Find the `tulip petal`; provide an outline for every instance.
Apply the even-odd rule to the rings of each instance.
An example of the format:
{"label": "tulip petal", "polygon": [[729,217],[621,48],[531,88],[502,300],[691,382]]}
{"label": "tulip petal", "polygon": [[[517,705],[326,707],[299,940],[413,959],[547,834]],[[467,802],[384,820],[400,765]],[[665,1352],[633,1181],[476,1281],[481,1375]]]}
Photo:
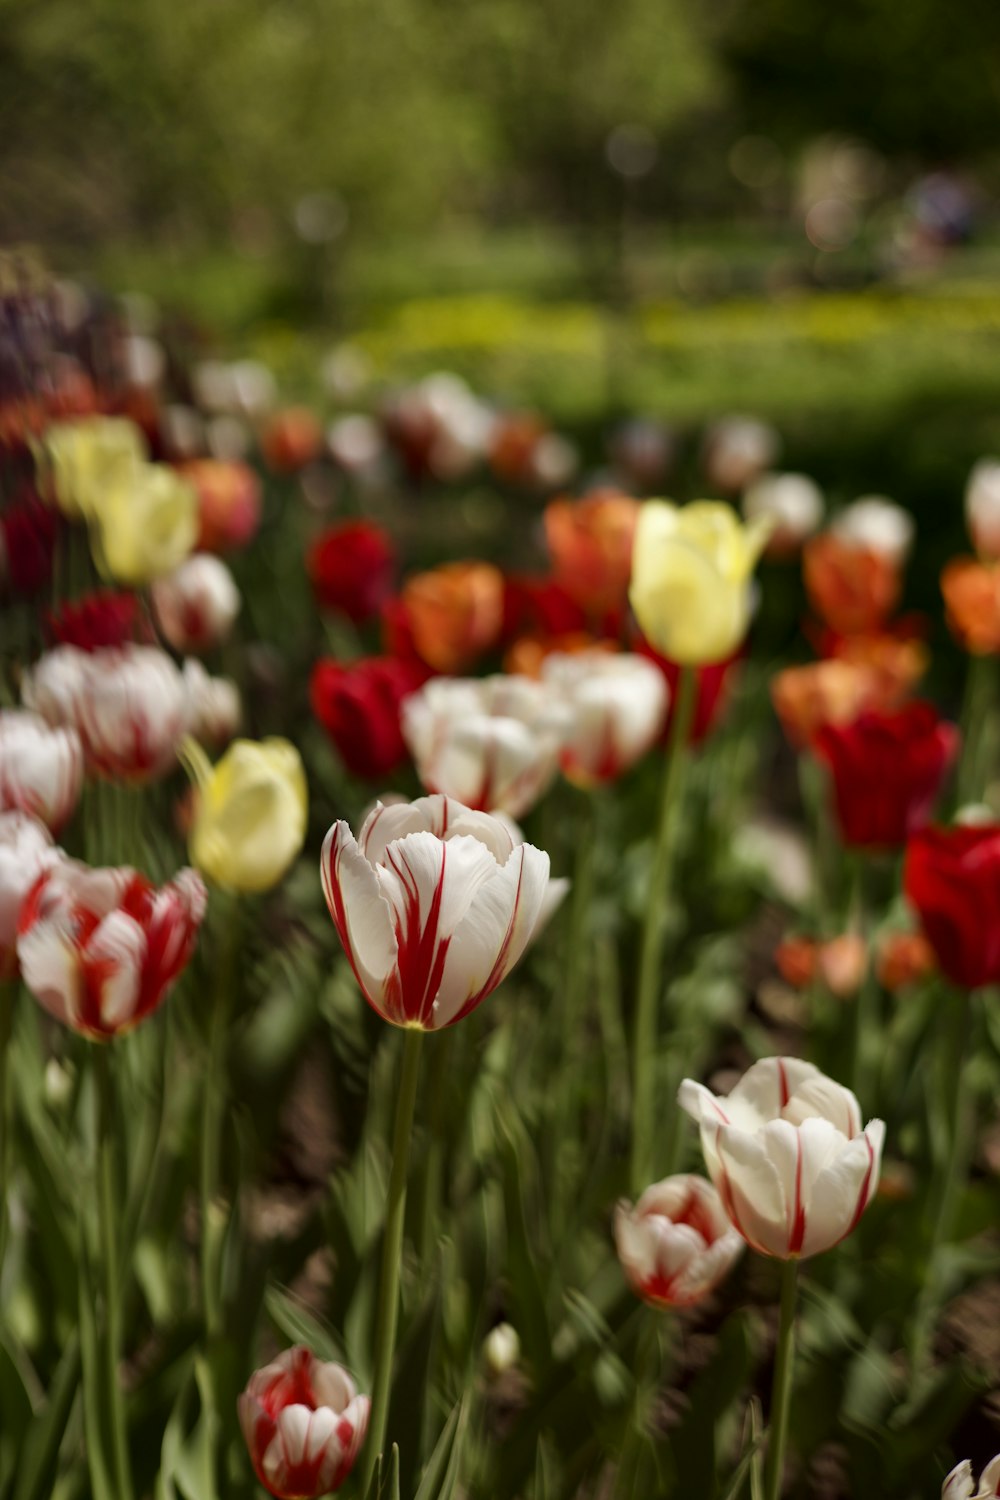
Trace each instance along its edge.
{"label": "tulip petal", "polygon": [[321,878],[328,907],[357,980],[365,996],[377,1011],[385,1015],[385,985],[396,964],[398,953],[391,908],[381,890],[375,871],[360,851],[346,822],[339,821],[328,831],[321,854]]}
{"label": "tulip petal", "polygon": [[94,931],[84,951],[83,965],[88,1004],[94,1006],[95,1015],[85,1014],[81,1019],[88,1024],[96,1023],[108,1031],[116,1031],[134,1019],[139,998],[143,963],[146,951],[146,936],[140,924],[120,909],[109,914]]}
{"label": "tulip petal", "polygon": [[716,1183],[724,1206],[734,1226],[753,1248],[763,1253],[783,1257],[787,1254],[787,1224],[788,1206],[781,1178],[760,1137],[730,1126],[721,1126],[715,1136],[720,1176]]}
{"label": "tulip petal", "polygon": [[964,1460],[955,1467],[946,1478],[942,1490],[942,1500],[973,1500],[975,1489],[971,1464],[968,1460]]}
{"label": "tulip petal", "polygon": [[807,1227],[802,1253],[808,1255],[819,1253],[833,1246],[853,1231],[877,1186],[885,1126],[881,1120],[872,1120],[866,1127],[865,1132],[846,1144],[835,1160],[826,1165],[814,1181],[808,1206]]}
{"label": "tulip petal", "polygon": [[793,1097],[804,1084],[821,1076],[819,1070],[813,1065],[798,1058],[766,1057],[753,1064],[743,1076],[726,1099],[734,1120],[738,1116],[737,1104],[750,1107],[761,1122],[779,1117]]}

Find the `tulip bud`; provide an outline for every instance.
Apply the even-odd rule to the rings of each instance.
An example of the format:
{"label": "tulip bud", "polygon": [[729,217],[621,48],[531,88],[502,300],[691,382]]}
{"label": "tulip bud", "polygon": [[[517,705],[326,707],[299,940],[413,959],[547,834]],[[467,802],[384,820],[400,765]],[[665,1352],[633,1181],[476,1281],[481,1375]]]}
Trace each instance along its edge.
{"label": "tulip bud", "polygon": [[942,571],[940,582],[948,627],[961,647],[973,655],[1000,655],[1000,561],[980,562],[970,558],[955,558]]}
{"label": "tulip bud", "polygon": [[970,473],[965,492],[965,511],[967,527],[976,551],[986,558],[1000,558],[1000,460],[986,458],[977,462]]}
{"label": "tulip bud", "polygon": [[296,1345],[253,1374],[237,1405],[240,1423],[256,1475],[270,1494],[281,1500],[311,1500],[339,1489],[350,1473],[366,1433],[370,1409],[369,1397],[358,1395],[352,1379],[339,1364],[319,1361],[306,1347]]}
{"label": "tulip bud", "polygon": [[191,860],[214,884],[226,889],[245,893],[267,891],[281,880],[301,850],[306,830],[308,794],[304,770],[297,750],[289,741],[275,737],[261,742],[236,740],[213,768],[202,750],[190,740],[185,743],[184,758],[196,784],[198,796],[189,841]]}
{"label": "tulip bud", "polygon": [[505,1373],[518,1363],[521,1351],[520,1340],[516,1330],[511,1324],[503,1322],[492,1329],[483,1342],[483,1357],[488,1372],[494,1378]]}
{"label": "tulip bud", "polygon": [[198,507],[195,489],[175,470],[164,465],[143,464],[128,479],[106,493],[96,505],[91,517],[95,523],[92,536],[95,558],[103,573],[129,586],[144,584],[174,570],[194,548],[198,533]]}
{"label": "tulip bud", "polygon": [[1000,823],[991,823],[944,828],[928,827],[912,835],[906,847],[902,884],[908,901],[915,910],[942,972],[956,984],[971,990],[1000,981]]}
{"label": "tulip bud", "polygon": [[645,1190],[635,1207],[621,1200],[615,1210],[614,1229],[618,1255],[630,1285],[639,1297],[657,1307],[687,1306],[702,1300],[731,1269],[745,1248],[743,1239],[731,1225],[716,1190],[705,1178],[679,1173]]}
{"label": "tulip bud", "polygon": [[780,445],[778,434],[772,426],[753,417],[733,415],[721,419],[710,427],[705,436],[703,454],[706,477],[714,490],[733,495],[744,489],[766,471],[778,456]]}
{"label": "tulip bud", "polygon": [[91,416],[68,422],[52,424],[47,430],[40,455],[39,479],[45,493],[50,496],[69,519],[92,516],[110,492],[132,485],[146,458],[145,443],[137,426],[126,419]]}
{"label": "tulip bud", "polygon": [[171,646],[180,653],[202,653],[219,645],[228,637],[240,607],[240,595],[230,571],[223,561],[209,553],[198,553],[189,557],[172,572],[154,582],[151,589],[151,598],[160,630]]}
{"label": "tulip bud", "polygon": [[746,490],[742,498],[742,510],[747,523],[768,519],[773,527],[766,549],[770,556],[785,557],[795,553],[804,541],[818,529],[823,517],[823,496],[818,486],[807,475],[795,473],[763,474]]}
{"label": "tulip bud", "polygon": [[901,568],[912,546],[915,528],[911,515],[900,506],[882,496],[866,496],[845,507],[833,520],[830,531],[844,542],[876,553],[896,568]]}

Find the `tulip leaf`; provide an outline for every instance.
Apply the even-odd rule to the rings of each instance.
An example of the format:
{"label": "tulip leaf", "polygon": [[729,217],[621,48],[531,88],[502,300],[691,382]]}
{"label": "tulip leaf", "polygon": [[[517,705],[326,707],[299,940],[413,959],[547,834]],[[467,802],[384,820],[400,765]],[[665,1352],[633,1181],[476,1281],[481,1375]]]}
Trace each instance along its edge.
{"label": "tulip leaf", "polygon": [[0,1339],[0,1410],[4,1414],[0,1428],[0,1494],[6,1493],[17,1462],[23,1433],[27,1429],[33,1414],[33,1403],[25,1374],[19,1367],[19,1361],[8,1347],[8,1335]]}
{"label": "tulip leaf", "polygon": [[305,1345],[320,1359],[326,1362],[344,1362],[345,1354],[342,1343],[331,1329],[323,1322],[298,1298],[286,1288],[268,1287],[264,1296],[265,1310],[277,1329],[295,1344]]}
{"label": "tulip leaf", "polygon": [[376,1462],[374,1472],[364,1500],[400,1500],[399,1449],[394,1443],[387,1463],[384,1454],[380,1454]]}
{"label": "tulip leaf", "polygon": [[413,1500],[448,1500],[455,1486],[458,1476],[458,1466],[455,1457],[460,1454],[466,1421],[468,1403],[465,1399],[453,1407],[441,1432],[421,1477],[420,1483]]}
{"label": "tulip leaf", "polygon": [[507,1252],[512,1293],[518,1312],[517,1325],[537,1380],[542,1378],[552,1362],[551,1333],[544,1291],[538,1272],[538,1248],[532,1244],[528,1226],[525,1198],[525,1165],[530,1149],[523,1131],[519,1131],[505,1111],[498,1116],[502,1133],[501,1155],[507,1234]]}
{"label": "tulip leaf", "polygon": [[51,1495],[59,1450],[79,1385],[81,1362],[80,1334],[75,1332],[70,1335],[52,1379],[44,1406],[36,1415],[24,1439],[14,1492],[14,1500],[46,1500]]}
{"label": "tulip leaf", "polygon": [[689,1415],[672,1434],[667,1445],[678,1475],[680,1493],[708,1497],[715,1494],[719,1426],[750,1379],[751,1351],[746,1319],[740,1311],[728,1319],[720,1331],[716,1349],[708,1366],[697,1378],[688,1392],[690,1407]]}

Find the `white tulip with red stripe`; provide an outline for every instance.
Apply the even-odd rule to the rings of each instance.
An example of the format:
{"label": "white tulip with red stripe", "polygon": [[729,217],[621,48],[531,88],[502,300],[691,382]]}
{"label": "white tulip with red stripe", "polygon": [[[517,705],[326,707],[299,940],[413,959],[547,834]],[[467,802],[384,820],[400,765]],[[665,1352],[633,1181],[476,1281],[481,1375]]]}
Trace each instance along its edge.
{"label": "white tulip with red stripe", "polygon": [[728,1096],[717,1097],[699,1082],[684,1080],[678,1093],[681,1106],[699,1123],[706,1165],[732,1223],[748,1243],[760,1253],[784,1259],[814,1255],[830,1248],[852,1232],[877,1188],[884,1135],[884,1122],[874,1119],[862,1130],[860,1108],[854,1094],[799,1058],[765,1058],[753,1065]]}
{"label": "white tulip with red stripe", "polygon": [[339,1489],[351,1470],[368,1428],[370,1398],[358,1394],[349,1373],[336,1363],[319,1361],[305,1346],[297,1346],[281,1353],[273,1362],[255,1372],[238,1401],[239,1421],[258,1479],[278,1500],[310,1500]]}
{"label": "white tulip with red stripe", "polygon": [[83,752],[78,733],[72,727],[51,727],[40,716],[28,711],[0,710],[0,811],[19,810],[39,819],[52,831],[58,832],[70,818],[79,800],[83,776]]}
{"label": "white tulip with red stripe", "polygon": [[20,811],[0,812],[0,980],[8,978],[17,971],[16,939],[19,920],[26,898],[41,875],[63,858],[62,851],[54,846],[47,828],[37,820]]}
{"label": "white tulip with red stripe", "polygon": [[991,1460],[981,1474],[978,1487],[975,1486],[971,1464],[966,1460],[957,1465],[949,1474],[945,1480],[942,1489],[942,1500],[992,1500],[1000,1495],[1000,1454]]}
{"label": "white tulip with red stripe", "polygon": [[542,680],[567,704],[570,719],[560,757],[560,765],[566,777],[586,787],[612,781],[632,767],[657,742],[666,722],[669,694],[663,675],[654,663],[636,654],[595,651],[550,654],[542,663]]}
{"label": "white tulip with red stripe", "polygon": [[346,822],[340,821],[329,830],[322,851],[321,874],[328,907],[361,989],[374,1009],[390,1023],[435,1030],[464,1018],[495,989],[520,958],[541,923],[549,884],[549,856],[528,843],[516,846],[503,822],[438,794],[409,803],[374,807],[356,840]]}
{"label": "white tulip with red stripe", "polygon": [[705,1178],[690,1174],[676,1174],[648,1188],[633,1207],[623,1200],[617,1205],[614,1222],[616,1249],[626,1277],[636,1294],[654,1306],[688,1306],[701,1300],[726,1276],[745,1249],[744,1240],[731,1225],[715,1188]]}
{"label": "white tulip with red stripe", "polygon": [[478,810],[521,816],[535,804],[554,778],[567,725],[567,711],[542,684],[521,675],[497,675],[483,679],[434,678],[404,700],[401,711],[401,727],[423,785],[430,791],[442,793]]}
{"label": "white tulip with red stripe", "polygon": [[200,654],[217,646],[228,637],[240,607],[240,595],[231,571],[221,559],[209,553],[197,553],[187,558],[172,572],[152,582],[150,593],[158,624],[166,641],[179,652]]}

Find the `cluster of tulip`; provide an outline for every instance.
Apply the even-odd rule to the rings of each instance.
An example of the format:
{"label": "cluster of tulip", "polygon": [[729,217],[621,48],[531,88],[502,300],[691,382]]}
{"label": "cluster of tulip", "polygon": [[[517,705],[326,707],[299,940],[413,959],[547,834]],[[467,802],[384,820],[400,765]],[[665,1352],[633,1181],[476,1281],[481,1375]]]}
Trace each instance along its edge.
{"label": "cluster of tulip", "polygon": [[[434,376],[386,401],[378,422],[349,411],[326,434],[306,409],[275,410],[275,385],[259,365],[202,363],[169,402],[164,349],[132,332],[98,365],[55,345],[48,303],[0,288],[0,602],[12,629],[0,683],[0,1385],[16,1416],[0,1430],[0,1496],[219,1500],[254,1474],[278,1500],[309,1500],[357,1482],[366,1500],[457,1500],[458,1495],[782,1495],[829,1448],[850,1473],[839,1493],[974,1495],[972,1468],[947,1447],[964,1408],[934,1340],[946,1304],[990,1256],[956,1267],[995,1026],[983,997],[1000,979],[1000,826],[988,808],[994,684],[980,665],[999,652],[999,465],[977,467],[966,499],[977,560],[949,564],[942,580],[949,626],[973,660],[961,731],[912,694],[930,666],[926,639],[899,609],[913,520],[889,500],[868,496],[824,519],[824,498],[806,475],[773,473],[775,434],[747,418],[715,424],[701,446],[713,489],[740,501],[636,499],[666,472],[671,434],[643,418],[614,433],[615,478],[541,508],[547,571],[528,574],[476,558],[400,570],[406,537],[376,520],[370,466],[387,443],[412,482],[456,481],[484,460],[502,481],[550,491],[566,484],[576,458],[543,422],[501,418],[458,381]],[[800,556],[815,660],[773,674],[769,694],[799,769],[812,877],[748,1002],[740,964],[754,896],[782,885],[731,849],[766,726],[750,639],[761,590]],[[322,1092],[337,1135],[304,1218],[280,1195],[297,1143],[287,1121],[325,1057]],[[346,482],[347,514],[318,526],[308,470],[322,451]],[[970,1218],[988,1228],[994,1203],[980,1183]],[[957,816],[932,822],[956,771]],[[798,1266],[846,1242],[811,1272],[799,1305]],[[703,1173],[680,1125],[698,1124]],[[995,1458],[975,1494],[997,1491]]]}

